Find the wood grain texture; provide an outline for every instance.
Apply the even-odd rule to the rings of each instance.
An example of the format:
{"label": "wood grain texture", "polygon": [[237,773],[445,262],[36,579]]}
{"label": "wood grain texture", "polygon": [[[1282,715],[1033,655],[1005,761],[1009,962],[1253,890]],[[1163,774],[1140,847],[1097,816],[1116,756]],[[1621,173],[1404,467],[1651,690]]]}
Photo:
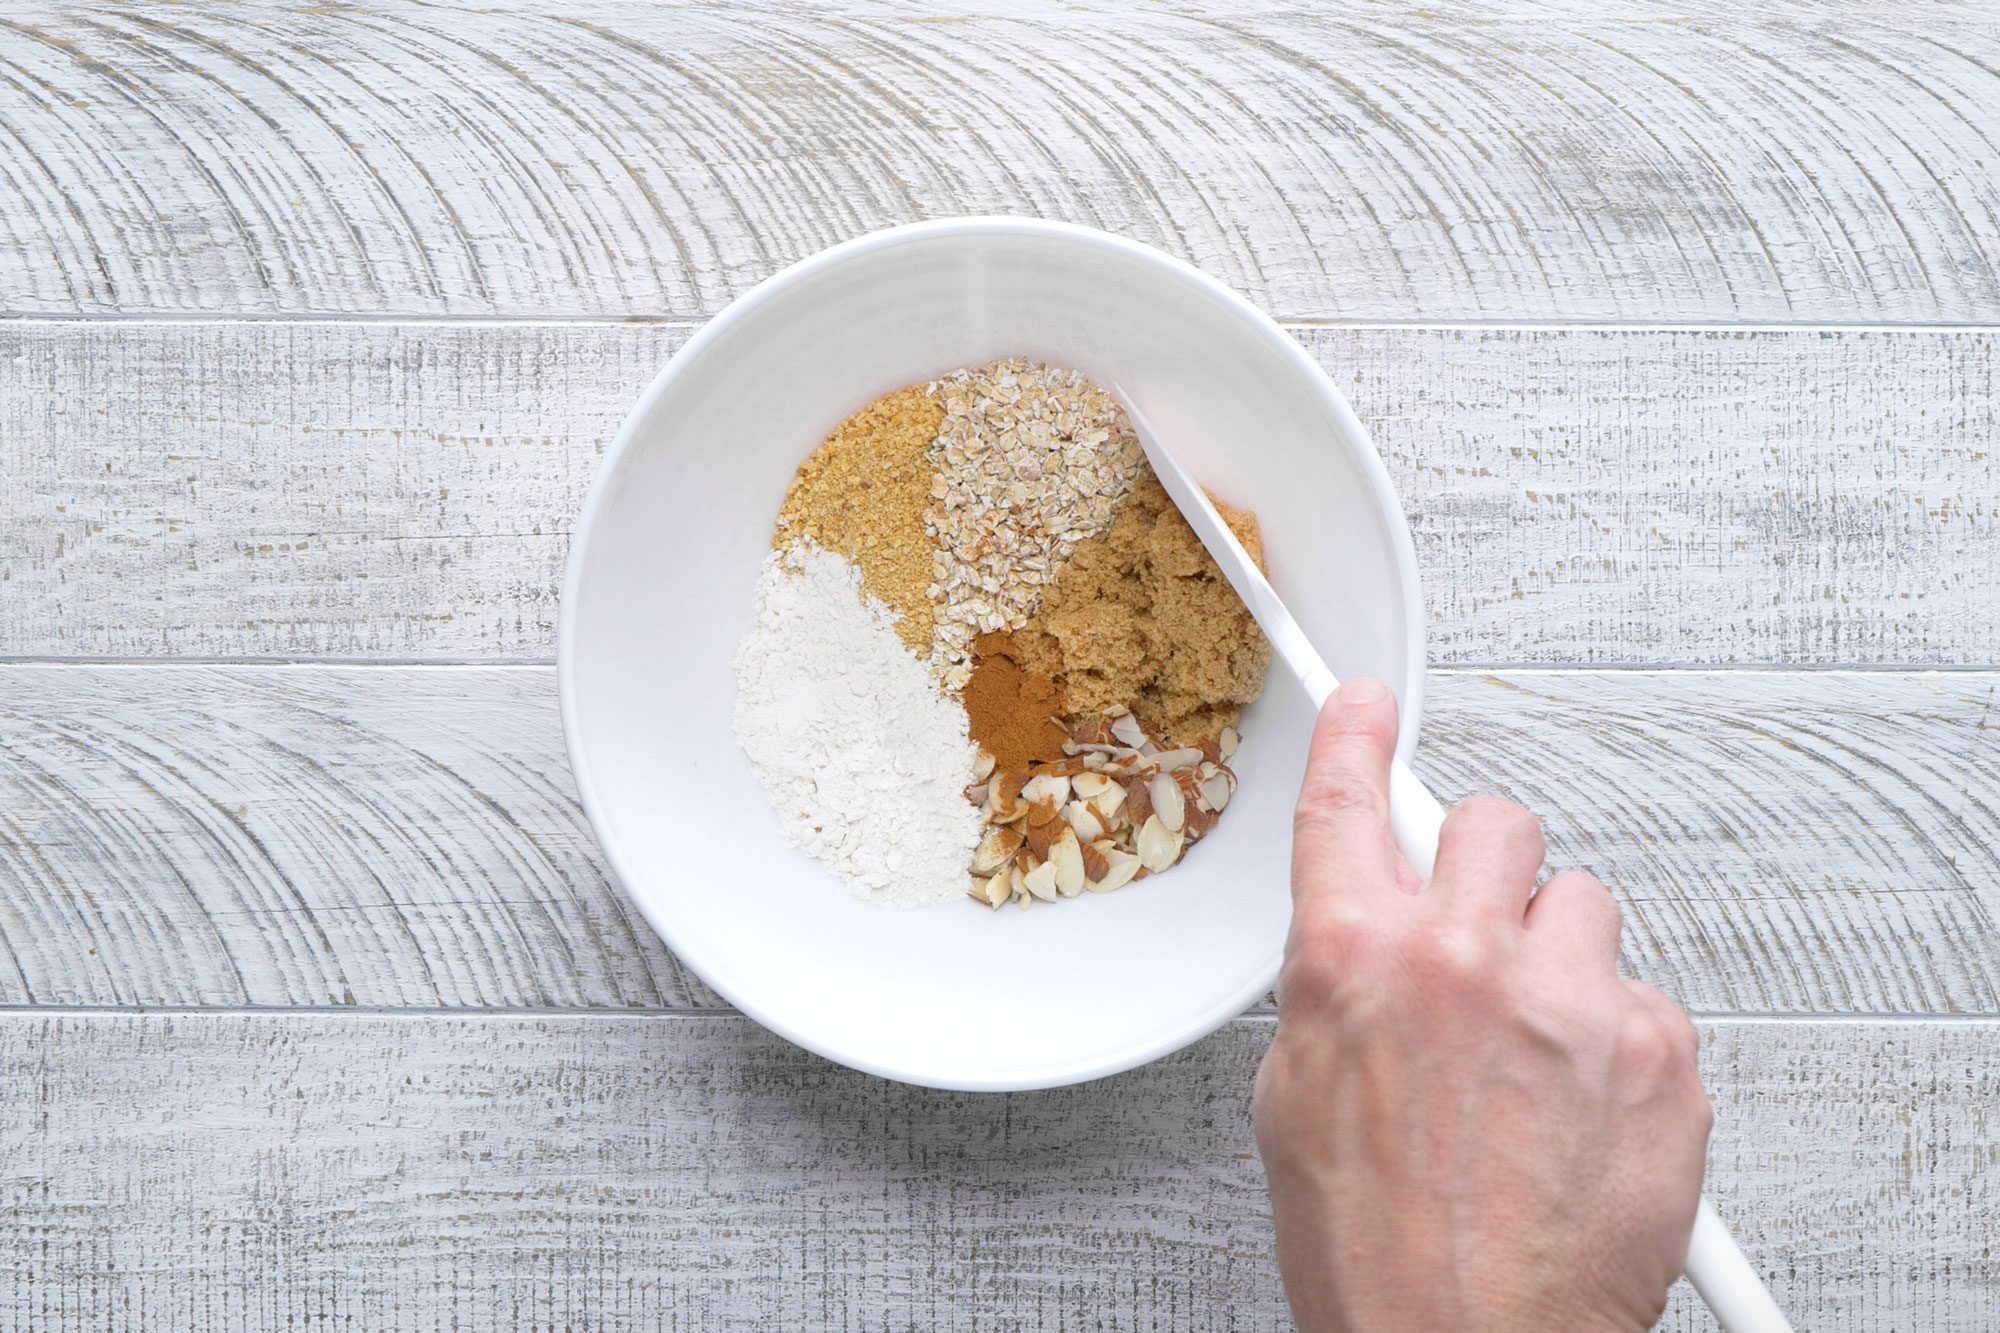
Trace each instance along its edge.
{"label": "wood grain texture", "polygon": [[[36,1005],[347,1005],[405,1007],[707,1007],[720,1002],[677,964],[609,882],[569,780],[549,668],[15,667],[0,668],[0,1003]],[[2000,674],[1557,672],[1435,673],[1419,765],[1446,799],[1496,789],[1548,814],[1552,864],[1589,866],[1618,887],[1626,913],[1625,966],[1703,1012],[2000,1013],[2000,743]]]}
{"label": "wood grain texture", "polygon": [[[1299,329],[1299,335],[1369,422],[1410,514],[1430,606],[1434,662],[1707,662],[1993,664],[2000,637],[2000,333],[1981,331],[1783,331]],[[686,335],[680,329],[622,325],[0,322],[0,561],[0,655],[545,659],[551,654],[568,529],[601,452],[639,390]]]}
{"label": "wood grain texture", "polygon": [[[0,1083],[24,1092],[0,1100],[0,1328],[761,1328],[1252,1330],[1288,1328],[1246,1107],[1270,1024],[1244,1019],[1178,1057],[1087,1087],[1009,1096],[947,1094],[886,1084],[809,1057],[736,1017],[22,1016],[0,1018]],[[1704,1024],[1704,1072],[1719,1104],[1709,1187],[1798,1327],[1897,1333],[1990,1329],[2000,1317],[1990,1222],[2000,1208],[2000,1024],[1726,1022]],[[1662,1329],[1713,1328],[1681,1287]]]}
{"label": "wood grain texture", "polygon": [[0,22],[0,310],[21,311],[703,316],[787,262],[861,232],[910,219],[969,213],[1034,214],[1098,225],[1180,254],[1287,318],[1989,321],[2000,311],[2000,183],[1988,107],[2000,102],[2000,14],[1979,5],[1928,10],[1919,24],[1890,0],[1759,6],[1692,0],[1663,5],[1451,4],[1336,12],[1300,3],[1160,8],[1132,0],[1054,6],[1018,0],[947,18],[920,4],[609,4],[569,13],[521,2],[469,5],[187,3],[159,9],[81,0],[25,0]]}

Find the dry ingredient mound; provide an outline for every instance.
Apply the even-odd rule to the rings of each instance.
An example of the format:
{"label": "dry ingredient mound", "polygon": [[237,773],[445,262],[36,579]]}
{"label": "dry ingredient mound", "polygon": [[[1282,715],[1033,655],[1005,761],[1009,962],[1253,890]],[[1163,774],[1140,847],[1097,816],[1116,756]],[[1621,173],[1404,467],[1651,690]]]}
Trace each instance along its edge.
{"label": "dry ingredient mound", "polygon": [[[967,892],[991,908],[1114,891],[1172,867],[1215,828],[1235,793],[1236,722],[1261,691],[1272,649],[1150,470],[1117,400],[1074,371],[1015,358],[963,370],[882,397],[847,419],[801,464],[781,511],[759,588],[756,624],[738,647],[735,729],[789,841],[829,867],[862,899],[889,906],[927,906]],[[1218,507],[1261,566],[1256,517]]]}
{"label": "dry ingredient mound", "polygon": [[777,521],[774,547],[808,538],[859,566],[868,591],[900,615],[897,627],[900,636],[916,653],[930,654],[935,616],[928,592],[932,579],[933,549],[924,525],[933,487],[930,456],[946,411],[922,386],[913,386],[878,399],[843,422],[800,468]]}
{"label": "dry ingredient mound", "polygon": [[1011,634],[995,633],[980,635],[973,643],[974,667],[963,694],[973,739],[1003,772],[1024,772],[1031,763],[1059,761],[1065,757],[1064,744],[1069,738],[1064,721],[1068,711],[1061,687],[1047,674],[1025,668]]}
{"label": "dry ingredient mound", "polygon": [[927,667],[898,636],[894,613],[865,591],[858,566],[810,541],[801,541],[768,556],[760,580],[755,624],[739,645],[734,665],[738,686],[733,719],[736,735],[777,815],[784,839],[833,870],[859,898],[890,907],[915,907],[953,900],[963,895],[967,866],[982,833],[982,819],[963,794],[976,762],[965,710],[955,697],[940,694]]}
{"label": "dry ingredient mound", "polygon": [[[1083,542],[1044,594],[1039,614],[1013,637],[1015,651],[1024,669],[1061,682],[1071,713],[1082,718],[1128,707],[1173,745],[1202,746],[1240,722],[1243,707],[1260,696],[1272,653],[1269,643],[1166,492],[1148,470],[1105,535]],[[1218,504],[1218,510],[1261,568],[1263,556],[1256,516]]]}
{"label": "dry ingredient mound", "polygon": [[937,433],[926,530],[935,546],[930,597],[937,611],[931,662],[947,690],[962,690],[970,677],[973,640],[982,634],[1017,630],[1035,613],[1045,588],[1081,543],[1105,531],[1145,467],[1142,451],[1116,399],[1074,371],[1015,358],[942,376],[930,389],[946,413]]}

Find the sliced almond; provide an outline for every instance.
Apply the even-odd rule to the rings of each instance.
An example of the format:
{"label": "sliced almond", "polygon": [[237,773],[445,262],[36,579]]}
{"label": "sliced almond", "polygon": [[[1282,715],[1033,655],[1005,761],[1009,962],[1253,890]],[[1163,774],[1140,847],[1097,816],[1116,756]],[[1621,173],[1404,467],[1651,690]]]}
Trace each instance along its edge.
{"label": "sliced almond", "polygon": [[988,822],[996,824],[1012,824],[1027,814],[1028,804],[1021,799],[1022,778],[1017,774],[996,772],[990,780],[986,807]]}
{"label": "sliced almond", "polygon": [[973,854],[972,870],[975,875],[988,876],[1003,868],[1022,845],[1022,834],[1014,828],[990,828]]}
{"label": "sliced almond", "polygon": [[1082,756],[1086,771],[1095,773],[1101,771],[1106,765],[1107,760],[1105,755],[1101,753],[1089,753]]}
{"label": "sliced almond", "polygon": [[1086,772],[1073,776],[1071,780],[1071,791],[1075,797],[1085,800],[1090,800],[1100,795],[1113,785],[1110,779],[1100,773]]}
{"label": "sliced almond", "polygon": [[1021,796],[1033,805],[1052,800],[1059,808],[1070,796],[1070,783],[1069,776],[1045,772],[1028,779],[1021,789]]}
{"label": "sliced almond", "polygon": [[1214,826],[1215,815],[1195,805],[1190,805],[1186,812],[1186,822],[1183,832],[1188,842],[1192,843],[1202,837]]}
{"label": "sliced almond", "polygon": [[1089,883],[1087,887],[1095,892],[1110,892],[1128,885],[1141,871],[1142,865],[1138,856],[1127,852],[1115,850],[1105,853],[1107,868],[1103,876]]}
{"label": "sliced almond", "polygon": [[1082,891],[1085,880],[1085,868],[1079,841],[1074,830],[1065,829],[1052,846],[1048,865],[1053,868],[1055,889],[1062,897],[1074,897]]}
{"label": "sliced almond", "polygon": [[1203,779],[1200,784],[1200,790],[1203,800],[1212,811],[1219,813],[1225,809],[1233,793],[1233,785],[1223,771],[1219,770],[1214,774]]}
{"label": "sliced almond", "polygon": [[1057,872],[1053,863],[1044,861],[1038,864],[1023,876],[1023,885],[1030,894],[1045,901],[1055,901],[1058,896],[1057,889]]}
{"label": "sliced almond", "polygon": [[996,762],[993,755],[982,746],[977,749],[974,767],[974,780],[982,782],[988,780],[993,772]]}
{"label": "sliced almond", "polygon": [[1111,719],[1109,726],[1112,735],[1123,744],[1134,749],[1141,749],[1149,743],[1149,739],[1135,716],[1127,711]]}
{"label": "sliced almond", "polygon": [[982,898],[990,907],[997,909],[1005,903],[1012,894],[1012,875],[1011,868],[1006,868],[994,874],[985,882]]}
{"label": "sliced almond", "polygon": [[1079,852],[1084,868],[1084,875],[1088,886],[1093,886],[1104,878],[1109,868],[1109,862],[1104,848],[1110,844],[1101,841],[1085,844],[1080,847]]}
{"label": "sliced almond", "polygon": [[1201,761],[1202,753],[1198,748],[1184,747],[1158,752],[1144,757],[1142,766],[1164,772],[1170,772],[1190,768]]}
{"label": "sliced almond", "polygon": [[1172,866],[1178,858],[1185,841],[1179,832],[1170,830],[1164,825],[1158,815],[1149,818],[1139,831],[1136,846],[1137,859],[1147,871],[1158,872]]}
{"label": "sliced almond", "polygon": [[1063,810],[1063,819],[1076,832],[1077,836],[1085,841],[1090,841],[1102,836],[1107,831],[1094,806],[1084,800],[1072,800]]}
{"label": "sliced almond", "polygon": [[1178,834],[1185,826],[1185,795],[1172,775],[1160,772],[1151,778],[1147,789],[1155,815],[1169,832]]}
{"label": "sliced almond", "polygon": [[1088,718],[1080,721],[1068,730],[1073,742],[1084,748],[1107,746],[1113,738],[1107,720],[1096,718]]}
{"label": "sliced almond", "polygon": [[1121,780],[1138,770],[1145,760],[1135,751],[1121,751],[1119,755],[1108,761],[1102,771],[1115,780]]}
{"label": "sliced almond", "polygon": [[1121,784],[1127,798],[1124,814],[1135,827],[1143,825],[1153,812],[1153,806],[1149,790],[1149,779],[1142,777],[1135,777]]}
{"label": "sliced almond", "polygon": [[1044,824],[1055,820],[1060,816],[1061,803],[1058,799],[1050,798],[1033,802],[1027,808],[1027,820],[1030,825]]}
{"label": "sliced almond", "polygon": [[1025,834],[1027,852],[1039,861],[1047,859],[1050,847],[1057,835],[1066,826],[1059,820],[1051,820],[1040,823],[1025,822],[1023,826]]}
{"label": "sliced almond", "polygon": [[1240,742],[1240,735],[1234,727],[1224,727],[1220,734],[1218,744],[1221,762],[1227,764],[1233,757]]}
{"label": "sliced almond", "polygon": [[1126,788],[1121,784],[1107,779],[1104,790],[1087,798],[1100,814],[1107,817],[1115,814],[1127,799]]}

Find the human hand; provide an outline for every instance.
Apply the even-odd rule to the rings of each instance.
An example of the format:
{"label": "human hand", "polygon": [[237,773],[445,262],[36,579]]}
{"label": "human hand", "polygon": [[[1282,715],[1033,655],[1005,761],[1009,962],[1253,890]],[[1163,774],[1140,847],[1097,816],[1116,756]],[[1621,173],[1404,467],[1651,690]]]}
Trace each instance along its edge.
{"label": "human hand", "polygon": [[1297,811],[1293,863],[1294,916],[1280,984],[1278,1030],[1258,1076],[1253,1119],[1273,1202],[1280,1268],[1296,1320],[1304,1331],[1638,1329],[1652,1325],[1686,1259],[1712,1117],[1696,1068],[1696,1033],[1683,1011],[1658,991],[1617,976],[1620,912],[1602,884],[1581,873],[1558,874],[1534,892],[1545,849],[1538,820],[1516,805],[1486,796],[1461,802],[1444,822],[1434,876],[1421,886],[1392,843],[1386,791],[1398,720],[1396,702],[1377,681],[1347,683],[1321,713]]}

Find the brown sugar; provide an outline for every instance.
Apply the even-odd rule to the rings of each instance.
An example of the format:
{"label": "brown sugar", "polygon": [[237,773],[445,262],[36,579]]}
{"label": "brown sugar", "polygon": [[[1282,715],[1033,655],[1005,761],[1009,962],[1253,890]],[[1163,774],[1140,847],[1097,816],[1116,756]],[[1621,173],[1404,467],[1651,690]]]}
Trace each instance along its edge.
{"label": "brown sugar", "polygon": [[1000,772],[1022,773],[1030,763],[1061,760],[1066,732],[1057,720],[1067,714],[1061,687],[1046,673],[1025,668],[1011,634],[987,633],[972,641],[973,669],[963,694],[972,739],[993,756]]}
{"label": "brown sugar", "polygon": [[[1061,681],[1073,717],[1127,706],[1176,745],[1199,745],[1239,722],[1243,706],[1259,697],[1271,656],[1270,644],[1158,482],[1149,475],[1137,486],[1108,533],[1081,543],[1045,595],[1039,614],[1016,637],[1015,651],[1023,669]],[[1255,516],[1217,504],[1227,522],[1261,567],[1264,558]]]}
{"label": "brown sugar", "polygon": [[931,652],[935,612],[929,596],[934,550],[924,524],[932,483],[929,454],[946,410],[919,384],[881,398],[843,422],[800,467],[775,526],[774,547],[806,538],[856,563],[867,591],[901,616],[896,628],[902,641],[923,656]]}

